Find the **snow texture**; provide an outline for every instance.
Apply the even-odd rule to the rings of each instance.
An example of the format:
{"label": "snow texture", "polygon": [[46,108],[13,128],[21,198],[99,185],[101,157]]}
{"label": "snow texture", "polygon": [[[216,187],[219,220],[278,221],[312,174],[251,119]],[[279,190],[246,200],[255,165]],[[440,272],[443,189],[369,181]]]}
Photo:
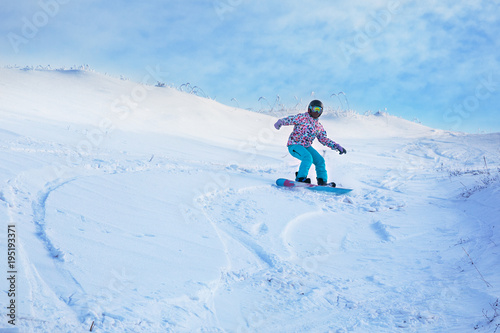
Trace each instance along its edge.
{"label": "snow texture", "polygon": [[0,331],[39,332],[88,332],[92,324],[95,332],[494,332],[500,323],[498,301],[500,294],[500,206],[500,134],[473,135],[436,130],[386,114],[340,117],[326,114],[320,118],[330,137],[349,150],[346,156],[314,144],[325,157],[331,181],[355,190],[345,197],[275,186],[275,179],[293,177],[299,163],[286,152],[287,129],[275,130],[272,123],[287,114],[264,115],[226,106],[173,89],[146,86],[82,70],[50,71],[0,69],[0,216],[3,226],[0,235],[0,264],[7,273],[7,225],[15,224],[17,240],[17,326],[7,323],[8,281],[2,282]]}

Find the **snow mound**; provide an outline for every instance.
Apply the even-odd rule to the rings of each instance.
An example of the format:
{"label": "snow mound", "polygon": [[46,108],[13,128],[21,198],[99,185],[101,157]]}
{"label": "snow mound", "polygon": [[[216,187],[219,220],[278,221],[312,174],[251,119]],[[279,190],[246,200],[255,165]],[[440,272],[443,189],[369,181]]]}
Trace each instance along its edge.
{"label": "snow mound", "polygon": [[[348,197],[275,187],[275,178],[292,177],[299,163],[287,153],[285,145],[291,128],[274,129],[275,116],[242,110],[172,89],[119,80],[86,70],[65,71],[0,69],[0,217],[5,227],[14,226],[16,237],[16,298],[10,297],[8,281],[0,284],[2,305],[15,300],[15,326],[8,322],[7,308],[3,306],[0,330],[16,328],[24,332],[70,332],[91,330],[98,332],[423,332],[493,331],[500,322],[498,300],[500,293],[499,260],[500,134],[470,135],[436,130],[386,114],[344,117],[325,116],[321,120],[330,137],[344,146],[349,153],[342,156],[315,143],[315,147],[325,156],[330,178],[342,186],[355,189]],[[0,247],[7,250],[7,233],[0,237]],[[7,251],[0,251],[0,263],[8,263]]]}

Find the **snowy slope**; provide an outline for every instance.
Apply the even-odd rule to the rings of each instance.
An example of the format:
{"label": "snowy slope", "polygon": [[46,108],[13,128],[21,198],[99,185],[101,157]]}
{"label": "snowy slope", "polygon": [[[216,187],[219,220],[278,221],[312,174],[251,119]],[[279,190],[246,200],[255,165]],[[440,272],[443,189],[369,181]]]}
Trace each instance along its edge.
{"label": "snowy slope", "polygon": [[[84,71],[24,71],[0,68],[0,217],[4,231],[0,235],[0,263],[7,275],[7,225],[15,225],[17,239],[16,326],[20,332],[67,332],[88,331],[94,322],[93,332],[493,332],[500,322],[498,300],[500,296],[499,258],[500,192],[500,134],[472,135],[436,130],[385,114],[343,117],[323,116],[322,122],[330,137],[345,146],[349,154],[341,156],[319,145],[314,146],[325,155],[331,180],[355,190],[347,197],[274,187],[275,178],[292,176],[298,164],[285,150],[290,127],[277,131],[271,126],[281,114],[263,115],[237,109],[168,88],[156,88]],[[9,282],[1,282],[2,328],[11,328],[7,315]]]}

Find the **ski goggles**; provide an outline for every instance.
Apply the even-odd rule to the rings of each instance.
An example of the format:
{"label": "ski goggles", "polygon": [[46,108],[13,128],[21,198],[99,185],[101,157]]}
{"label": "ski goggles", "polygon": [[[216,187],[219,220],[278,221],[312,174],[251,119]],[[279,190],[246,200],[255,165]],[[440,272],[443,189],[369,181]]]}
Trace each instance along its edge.
{"label": "ski goggles", "polygon": [[323,112],[323,108],[320,106],[311,106],[310,109],[311,112],[313,112],[321,114]]}

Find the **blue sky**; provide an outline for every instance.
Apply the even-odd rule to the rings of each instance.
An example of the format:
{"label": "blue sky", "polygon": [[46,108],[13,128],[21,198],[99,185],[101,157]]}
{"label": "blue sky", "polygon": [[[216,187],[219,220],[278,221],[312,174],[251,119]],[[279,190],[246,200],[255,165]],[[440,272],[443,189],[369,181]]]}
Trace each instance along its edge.
{"label": "blue sky", "polygon": [[278,94],[283,105],[295,106],[297,99],[307,106],[312,94],[332,107],[341,107],[333,93],[344,92],[352,108],[359,112],[384,110],[410,120],[417,119],[427,126],[476,133],[480,131],[500,131],[500,0],[461,1],[441,0],[405,1],[401,0],[341,1],[210,0],[206,1],[178,0],[121,1],[117,0],[26,0],[14,2],[3,2],[0,11],[0,65],[49,65],[57,67],[87,64],[99,72],[125,76],[140,82],[148,73],[147,68],[159,69],[163,82],[177,86],[187,82],[202,89],[207,95],[225,104],[232,105],[259,110],[263,104],[258,99],[263,96],[272,104]]}

